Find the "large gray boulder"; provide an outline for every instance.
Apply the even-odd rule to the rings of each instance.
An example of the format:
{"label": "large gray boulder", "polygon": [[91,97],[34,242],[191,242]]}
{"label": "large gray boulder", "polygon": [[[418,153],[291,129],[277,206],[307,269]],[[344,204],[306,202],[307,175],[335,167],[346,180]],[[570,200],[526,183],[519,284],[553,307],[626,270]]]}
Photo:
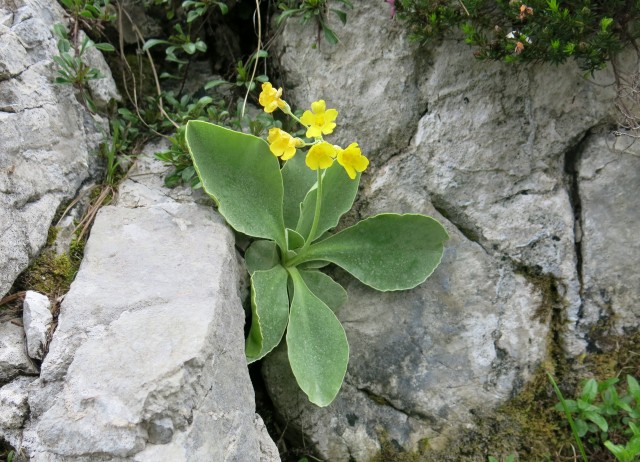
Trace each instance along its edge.
{"label": "large gray boulder", "polygon": [[[52,24],[64,22],[62,9],[55,0],[0,0],[0,153],[0,268],[0,297],[8,291],[18,274],[24,270],[44,245],[53,216],[62,201],[73,197],[79,187],[90,175],[90,166],[103,133],[77,100],[71,87],[54,84],[56,67],[51,58],[57,54],[56,41],[52,32]],[[93,58],[104,65],[104,61],[99,54]]]}
{"label": "large gray boulder", "polygon": [[[352,351],[345,384],[334,404],[322,410],[308,404],[292,385],[279,379],[288,366],[282,351],[266,361],[264,375],[278,412],[330,461],[366,461],[376,453],[385,434],[405,450],[416,450],[426,437],[431,448],[441,447],[457,432],[473,424],[473,415],[496,407],[518,392],[551,349],[573,357],[592,347],[595,326],[622,332],[637,328],[638,278],[635,271],[640,251],[629,233],[638,220],[632,200],[616,208],[612,202],[632,198],[639,185],[636,156],[607,149],[601,131],[615,120],[613,77],[605,72],[588,81],[573,63],[557,67],[541,65],[519,66],[474,61],[468,45],[449,39],[420,50],[406,41],[404,26],[389,19],[388,4],[355,1],[346,26],[331,24],[342,42],[334,48],[324,42],[314,49],[315,31],[289,19],[273,53],[279,56],[286,98],[296,109],[320,98],[339,110],[336,133],[327,139],[344,144],[357,140],[371,161],[357,208],[361,217],[384,211],[427,213],[441,219],[451,236],[442,265],[426,283],[408,292],[380,294],[346,278],[350,300],[338,315],[345,326]],[[613,253],[608,252],[611,240],[618,240]],[[604,229],[601,220],[615,221]],[[555,338],[552,331],[564,332]]]}
{"label": "large gray boulder", "polygon": [[236,255],[233,234],[212,207],[194,203],[187,195],[179,197],[157,185],[164,169],[157,161],[142,158],[120,190],[124,193],[118,205],[101,208],[92,229],[78,275],[62,304],[56,330],[38,380],[30,386],[29,401],[31,412],[21,445],[33,461],[246,461],[279,461],[274,443],[270,440],[260,418],[255,413],[254,397],[244,354],[244,314],[238,292],[244,271]]}

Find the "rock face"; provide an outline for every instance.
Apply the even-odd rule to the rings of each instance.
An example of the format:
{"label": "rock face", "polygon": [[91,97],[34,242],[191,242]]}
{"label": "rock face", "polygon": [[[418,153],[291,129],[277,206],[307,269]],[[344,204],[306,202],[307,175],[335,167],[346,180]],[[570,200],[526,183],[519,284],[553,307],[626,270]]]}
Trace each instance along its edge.
{"label": "rock face", "polygon": [[634,198],[640,194],[640,146],[626,139],[616,139],[605,134],[597,134],[586,138],[577,161],[577,196],[580,200],[581,224],[581,238],[578,242],[582,253],[581,268],[583,303],[580,319],[581,327],[595,348],[607,348],[606,341],[602,334],[610,332],[625,334],[637,331],[640,319],[638,300],[640,292],[640,275],[636,269],[640,248],[635,232],[640,223]]}
{"label": "rock face", "polygon": [[21,445],[33,461],[156,461],[160,460],[279,461],[278,453],[255,412],[254,398],[244,355],[243,329],[244,315],[238,294],[240,271],[231,231],[211,207],[173,199],[167,190],[156,189],[158,162],[145,159],[122,186],[123,195],[117,206],[103,207],[95,221],[78,276],[62,303],[57,327],[38,380],[30,387],[29,402],[31,414]]}
{"label": "rock face", "polygon": [[9,322],[0,323],[0,384],[4,384],[14,379],[19,375],[24,374],[32,375],[38,372],[27,353],[26,341],[23,327]]}
{"label": "rock face", "polygon": [[6,293],[19,273],[23,271],[45,243],[52,219],[61,202],[74,196],[77,189],[89,176],[93,155],[102,136],[86,110],[78,103],[71,88],[53,84],[56,69],[51,57],[58,53],[52,31],[53,23],[63,23],[62,10],[56,1],[34,0],[0,1],[0,153],[0,248],[0,297]]}
{"label": "rock face", "polygon": [[27,351],[30,357],[34,359],[42,359],[47,340],[47,336],[52,323],[53,319],[50,309],[50,302],[47,296],[38,293],[33,291],[26,291],[25,298],[23,304],[23,322],[26,336],[27,346]]}
{"label": "rock face", "polygon": [[289,367],[282,351],[266,361],[264,375],[273,401],[286,420],[316,446],[321,456],[332,461],[368,461],[379,449],[383,435],[407,450],[416,450],[427,438],[431,448],[442,447],[454,434],[472,423],[475,411],[494,408],[517,392],[545,357],[552,341],[549,328],[563,324],[565,334],[554,347],[563,348],[569,357],[594,346],[594,332],[637,330],[640,287],[636,267],[640,250],[632,235],[639,222],[634,202],[639,186],[637,153],[611,150],[605,127],[614,121],[613,101],[615,94],[610,74],[596,75],[596,82],[584,80],[573,63],[562,66],[518,66],[474,61],[468,46],[449,39],[419,51],[407,42],[402,25],[389,20],[387,4],[356,1],[348,14],[348,26],[333,25],[342,43],[334,48],[323,42],[314,50],[315,30],[289,20],[273,54],[280,57],[285,97],[294,108],[306,108],[311,101],[323,98],[340,112],[335,133],[327,139],[344,144],[357,140],[373,166],[364,176],[359,212],[362,217],[384,211],[425,213],[441,219],[451,236],[442,265],[426,283],[409,292],[379,294],[347,278],[349,301],[338,315],[345,327],[352,353],[345,383],[335,403],[323,410],[309,405],[295,387],[280,378]]}

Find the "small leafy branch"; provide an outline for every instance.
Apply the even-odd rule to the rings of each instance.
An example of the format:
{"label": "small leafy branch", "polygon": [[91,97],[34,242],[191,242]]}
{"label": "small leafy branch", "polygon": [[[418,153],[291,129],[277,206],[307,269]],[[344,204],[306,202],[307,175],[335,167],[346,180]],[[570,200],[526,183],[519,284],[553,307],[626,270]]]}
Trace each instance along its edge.
{"label": "small leafy branch", "polygon": [[[328,25],[327,17],[329,12],[335,14],[344,25],[347,21],[347,14],[344,10],[335,8],[329,8],[327,0],[291,0],[287,1],[279,1],[278,8],[283,12],[277,17],[276,24],[279,25],[288,17],[301,17],[302,23],[305,24],[314,19],[318,27],[318,36],[317,40],[319,43],[322,32],[328,43],[337,44],[339,39],[332,29]],[[347,8],[354,8],[350,0],[336,0]]]}
{"label": "small leafy branch", "polygon": [[612,378],[599,382],[594,379],[587,380],[583,385],[578,397],[574,400],[564,398],[551,376],[549,376],[560,401],[555,408],[564,413],[571,427],[578,447],[584,462],[588,461],[582,441],[584,437],[591,446],[599,446],[604,445],[619,462],[633,462],[640,459],[640,386],[634,377],[627,375],[626,380],[626,389],[619,393],[616,386],[619,382],[619,378]]}
{"label": "small leafy branch", "polygon": [[80,23],[82,22],[89,26],[97,27],[98,23],[111,21],[114,17],[109,12],[109,0],[61,0],[61,3],[68,9],[71,19],[72,26],[70,34],[63,24],[54,24],[53,32],[58,39],[57,46],[59,55],[52,58],[58,66],[56,83],[72,86],[79,91],[87,108],[92,112],[96,112],[96,108],[87,85],[89,81],[104,78],[99,70],[86,64],[84,57],[85,53],[92,47],[104,52],[115,51],[114,47],[108,43],[96,43],[86,35],[80,33]]}
{"label": "small leafy branch", "polygon": [[[439,265],[448,234],[435,219],[423,215],[383,213],[366,219],[335,234],[330,232],[352,205],[356,195],[361,173],[370,165],[356,142],[343,149],[324,140],[336,126],[337,110],[327,108],[324,100],[316,101],[299,119],[282,98],[282,91],[265,82],[258,100],[268,114],[278,109],[304,126],[306,139],[298,138],[276,127],[270,129],[267,140],[202,121],[188,121],[185,135],[187,144],[204,189],[217,203],[219,211],[235,230],[256,238],[245,253],[246,264],[251,275],[252,323],[246,343],[246,355],[249,362],[257,361],[274,349],[285,336],[290,366],[300,387],[315,405],[326,406],[333,401],[341,387],[348,363],[349,349],[345,332],[335,313],[346,302],[346,290],[319,269],[330,263],[340,266],[368,286],[381,291],[402,290],[412,288],[423,282]],[[303,148],[309,148],[305,157],[297,154]],[[278,158],[286,161],[281,168]]]}
{"label": "small leafy branch", "polygon": [[441,36],[451,29],[459,28],[463,33],[466,42],[476,48],[475,55],[478,59],[491,59],[495,60],[561,63],[571,58],[576,59],[582,69],[591,72],[604,68],[626,45],[634,44],[639,35],[640,2],[632,0],[476,0],[394,0],[397,17],[407,23],[414,39],[424,42],[433,37]]}

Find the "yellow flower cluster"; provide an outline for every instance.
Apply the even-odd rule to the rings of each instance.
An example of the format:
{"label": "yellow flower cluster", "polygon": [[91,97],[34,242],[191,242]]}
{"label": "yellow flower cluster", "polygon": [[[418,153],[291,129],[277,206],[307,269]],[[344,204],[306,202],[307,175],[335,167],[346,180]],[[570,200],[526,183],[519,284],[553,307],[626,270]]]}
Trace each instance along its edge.
{"label": "yellow flower cluster", "polygon": [[357,143],[352,143],[345,149],[327,142],[321,136],[331,134],[336,126],[335,122],[339,112],[335,109],[327,109],[325,100],[314,101],[311,105],[311,110],[306,110],[299,119],[292,113],[289,106],[282,98],[282,88],[274,89],[270,83],[264,83],[259,98],[259,102],[267,113],[272,113],[278,108],[295,119],[306,128],[306,137],[314,139],[314,141],[307,143],[278,128],[271,128],[267,139],[271,153],[283,160],[290,160],[296,153],[297,148],[311,145],[305,160],[306,165],[313,170],[330,168],[335,159],[344,168],[350,179],[355,179],[358,172],[362,172],[369,166],[369,160],[363,155]]}

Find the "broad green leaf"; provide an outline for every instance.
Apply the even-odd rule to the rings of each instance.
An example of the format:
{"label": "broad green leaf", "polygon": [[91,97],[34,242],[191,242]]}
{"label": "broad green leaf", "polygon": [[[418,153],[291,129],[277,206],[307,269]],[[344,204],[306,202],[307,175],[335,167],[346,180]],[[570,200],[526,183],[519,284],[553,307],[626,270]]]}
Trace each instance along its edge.
{"label": "broad green leaf", "polygon": [[256,240],[247,249],[245,253],[245,263],[250,274],[252,274],[256,271],[264,271],[272,268],[279,263],[279,256],[276,243],[274,241],[266,240]]}
{"label": "broad green leaf", "polygon": [[292,229],[296,228],[300,214],[300,210],[301,204],[310,189],[317,181],[317,174],[306,166],[304,156],[299,153],[287,161],[282,168],[282,174],[285,193],[284,197],[283,210],[285,226]]}
{"label": "broad green leaf", "polygon": [[347,292],[340,284],[336,282],[329,276],[319,271],[311,270],[300,270],[300,273],[305,283],[311,292],[323,301],[333,312],[337,312],[347,301]]}
{"label": "broad green leaf", "polygon": [[267,271],[255,271],[251,277],[252,309],[252,325],[246,341],[246,356],[249,363],[253,362],[263,357],[279,344],[285,331],[289,315],[289,301],[287,291],[288,273],[282,266],[278,265]]}
{"label": "broad green leaf", "polygon": [[292,263],[298,264],[304,261],[325,260],[339,265],[362,282],[378,290],[384,291],[399,290],[412,288],[425,281],[440,263],[443,254],[444,242],[449,238],[443,226],[433,218],[416,214],[381,214],[362,221],[322,241],[311,245],[304,255],[300,255]]}
{"label": "broad green leaf", "polygon": [[596,398],[598,391],[598,384],[594,379],[590,379],[585,382],[580,396],[584,401],[591,402]]}
{"label": "broad green leaf", "polygon": [[271,154],[267,143],[262,139],[202,121],[193,120],[188,122],[185,136],[190,153],[204,189],[218,204],[219,211],[233,228],[247,235],[275,240],[282,249],[286,249],[285,233],[282,208],[283,196],[283,186],[278,159]]}
{"label": "broad green leaf", "polygon": [[584,437],[588,430],[588,426],[586,422],[584,420],[576,418],[575,423],[576,431],[579,437]]}
{"label": "broad green leaf", "polygon": [[289,361],[293,372],[300,387],[307,395],[311,402],[322,407],[329,405],[337,394],[342,384],[347,367],[349,351],[346,335],[342,326],[331,309],[310,291],[302,277],[295,268],[289,268],[290,274],[293,281],[294,291],[286,337]]}
{"label": "broad green leaf", "polygon": [[601,415],[596,412],[585,412],[584,417],[594,423],[599,427],[601,431],[606,432],[608,431],[608,425],[606,421]]}
{"label": "broad green leaf", "polygon": [[286,230],[287,242],[287,249],[292,250],[298,249],[304,245],[304,238],[298,233],[291,229],[287,228]]}
{"label": "broad green leaf", "polygon": [[[354,180],[350,179],[342,166],[335,162],[324,173],[321,211],[318,226],[315,237],[320,237],[324,232],[337,225],[342,215],[351,209],[356,196],[360,179],[360,173]],[[306,196],[302,204],[298,223],[295,230],[306,238],[311,229],[315,212],[317,192],[317,188],[313,187]]]}

